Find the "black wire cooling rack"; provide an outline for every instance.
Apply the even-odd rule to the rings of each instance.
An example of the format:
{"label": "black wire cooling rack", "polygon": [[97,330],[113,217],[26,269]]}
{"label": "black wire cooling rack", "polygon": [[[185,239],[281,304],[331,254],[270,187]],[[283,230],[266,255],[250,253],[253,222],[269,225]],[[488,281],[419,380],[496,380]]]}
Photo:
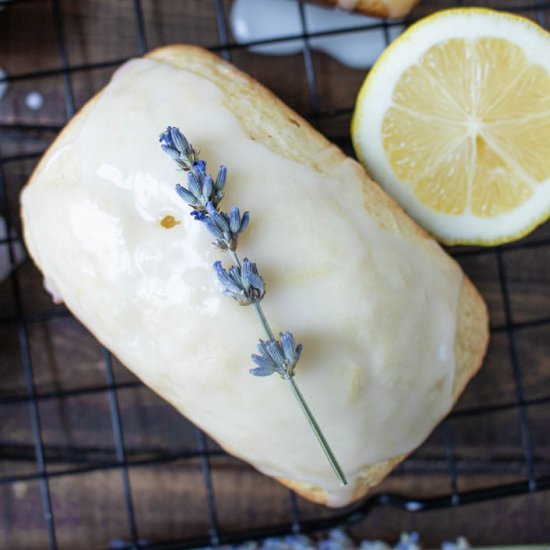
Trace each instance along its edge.
{"label": "black wire cooling rack", "polygon": [[[439,426],[444,464],[427,459],[405,462],[402,471],[438,471],[448,476],[448,492],[439,496],[423,492],[408,493],[380,492],[343,511],[301,518],[299,500],[290,492],[287,521],[276,525],[245,526],[225,533],[218,520],[218,504],[213,479],[212,457],[225,456],[221,450],[212,447],[203,433],[196,429],[196,449],[157,453],[152,456],[140,457],[126,448],[119,400],[121,391],[131,391],[142,386],[138,381],[116,382],[112,355],[101,347],[105,384],[41,391],[36,389],[33,366],[36,360],[29,342],[29,331],[34,324],[71,314],[60,308],[38,313],[27,313],[15,257],[19,237],[9,234],[0,241],[0,245],[8,248],[13,271],[7,283],[14,304],[12,312],[0,318],[0,327],[11,327],[15,330],[24,380],[24,391],[0,394],[0,416],[3,425],[8,421],[9,407],[27,405],[33,444],[27,447],[11,443],[4,432],[0,441],[0,461],[35,461],[36,471],[31,473],[2,472],[0,486],[12,486],[38,482],[41,507],[36,513],[43,515],[50,549],[58,548],[57,521],[52,501],[51,484],[54,479],[104,470],[119,470],[127,525],[120,525],[118,548],[186,548],[231,543],[269,536],[300,532],[307,533],[360,521],[377,507],[390,506],[413,512],[453,507],[511,496],[542,491],[550,488],[550,474],[545,457],[538,461],[537,446],[533,439],[531,414],[550,403],[550,393],[542,393],[530,398],[524,392],[524,371],[527,367],[518,350],[518,334],[524,330],[550,327],[549,310],[534,318],[516,321],[507,254],[518,250],[544,259],[550,240],[536,233],[534,237],[507,246],[451,250],[452,254],[463,264],[480,257],[493,259],[503,311],[502,322],[492,326],[492,337],[504,338],[513,382],[512,399],[493,404],[483,402],[458,408]],[[162,543],[143,540],[140,535],[140,523],[136,515],[130,474],[136,469],[194,459],[199,459],[209,520],[202,534]],[[473,421],[508,410],[507,423],[520,435],[522,455],[515,468],[520,478],[512,482],[461,490],[459,480],[468,471],[461,466],[461,458],[456,456],[452,422],[470,417]],[[95,457],[75,447],[46,448],[42,430],[48,419],[40,408],[44,403],[87,395],[103,395],[108,399],[115,457],[103,460],[99,451]],[[66,119],[75,115],[76,104],[73,80],[75,75],[98,69],[113,69],[126,59],[74,64],[69,61],[61,1],[52,0],[51,7],[60,66],[37,71],[12,74],[0,80],[14,83],[55,76],[62,78]],[[304,8],[299,5],[302,33],[262,41],[266,43],[299,39],[303,41],[303,68],[309,96],[309,111],[304,115],[317,126],[330,119],[351,113],[353,107],[321,109],[317,69],[308,40],[315,36],[384,29],[387,43],[392,22],[370,23],[361,28],[345,29],[314,34],[308,31]],[[21,230],[13,204],[22,182],[10,180],[8,165],[36,162],[42,152],[27,151],[3,154],[0,148],[0,204],[9,226]],[[220,0],[206,1],[216,18],[218,42],[210,47],[231,62],[235,53],[251,44],[233,44],[226,25],[228,4]],[[56,133],[61,126],[20,123],[16,117],[12,122],[0,124],[0,131],[5,135],[34,136],[38,131]],[[141,0],[128,3],[133,11],[137,36],[135,55],[144,54],[149,48]],[[490,6],[528,14],[544,27],[550,4],[535,0],[528,4]],[[503,465],[488,457],[477,466],[480,471],[499,473]],[[16,10],[22,5],[43,0],[0,0],[0,7]],[[343,149],[351,150],[348,137],[339,140]],[[71,465],[49,469],[48,462]],[[547,346],[543,354],[549,355]]]}

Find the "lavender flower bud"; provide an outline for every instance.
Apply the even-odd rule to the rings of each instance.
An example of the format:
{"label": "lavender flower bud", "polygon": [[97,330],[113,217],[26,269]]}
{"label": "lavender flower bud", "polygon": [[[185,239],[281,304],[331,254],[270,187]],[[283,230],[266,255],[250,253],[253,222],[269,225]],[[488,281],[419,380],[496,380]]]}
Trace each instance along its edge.
{"label": "lavender flower bud", "polygon": [[242,268],[242,275],[243,285],[252,298],[256,301],[260,301],[265,295],[265,284],[262,278],[259,274],[255,263],[250,262],[248,258],[244,258]]}
{"label": "lavender flower bud", "polygon": [[205,204],[209,202],[210,202],[212,194],[214,189],[214,185],[211,177],[207,175],[204,179],[204,181],[202,191],[203,200],[205,201]]}
{"label": "lavender flower bud", "polygon": [[254,300],[249,295],[242,282],[240,270],[237,266],[232,266],[227,272],[223,267],[220,261],[214,262],[214,270],[224,290],[223,291],[225,295],[234,299],[241,305],[248,305],[252,304]]}
{"label": "lavender flower bud", "polygon": [[207,217],[207,214],[203,211],[205,210],[191,210],[190,215],[194,217],[195,220],[200,221],[205,221]]}
{"label": "lavender flower bud", "polygon": [[230,212],[229,218],[230,220],[230,228],[232,233],[238,233],[240,229],[241,222],[240,221],[240,213],[238,207],[233,207]]}
{"label": "lavender flower bud", "polygon": [[219,229],[223,234],[229,236],[231,232],[230,227],[229,219],[226,214],[217,211],[213,204],[210,201],[206,206],[209,218]]}
{"label": "lavender flower bud", "polygon": [[192,166],[195,171],[200,174],[205,174],[206,172],[206,162],[198,159],[193,162]]}
{"label": "lavender flower bud", "polygon": [[248,225],[249,221],[249,212],[245,211],[241,219],[240,212],[238,207],[233,207],[230,212],[229,219],[230,223],[230,227],[232,234],[236,237],[245,230]]}
{"label": "lavender flower bud", "polygon": [[202,195],[202,186],[200,180],[194,172],[190,171],[187,178],[188,180],[188,187],[190,192],[192,193],[199,203]]}
{"label": "lavender flower bud", "polygon": [[237,245],[236,236],[231,233],[230,226],[230,221],[228,215],[222,212],[218,212],[212,203],[208,202],[206,205],[207,216],[203,220],[207,228],[216,239],[216,241],[212,244],[223,250],[235,250]]}
{"label": "lavender flower bud", "polygon": [[251,357],[253,361],[258,367],[250,370],[250,373],[256,376],[268,376],[276,372],[282,377],[286,379],[294,377],[294,369],[299,359],[302,349],[302,345],[294,346],[294,339],[292,333],[288,332],[280,333],[281,340],[272,340],[266,341],[260,340],[257,346],[260,355],[253,354]]}
{"label": "lavender flower bud", "polygon": [[197,153],[177,128],[168,126],[165,132],[159,135],[159,139],[162,148],[182,169],[187,171],[191,169],[198,158]]}
{"label": "lavender flower bud", "polygon": [[249,305],[253,303],[258,302],[262,299],[265,293],[265,285],[258,273],[255,265],[245,258],[242,267],[232,266],[229,270],[225,270],[220,261],[215,262],[214,267],[215,272],[220,282],[224,289],[223,291],[225,295],[234,299],[241,305]]}
{"label": "lavender flower bud", "polygon": [[220,282],[224,289],[223,291],[225,295],[234,299],[242,305],[247,305],[252,302],[249,299],[245,290],[242,286],[240,275],[234,265],[228,272],[224,269],[220,261],[216,261],[214,264],[214,270]]}
{"label": "lavender flower bud", "polygon": [[218,202],[220,202],[224,195],[223,190],[226,181],[227,171],[226,167],[222,165],[219,168],[216,180],[215,182],[216,194],[218,198]]}
{"label": "lavender flower bud", "polygon": [[190,206],[194,207],[199,205],[199,201],[190,191],[179,184],[176,184],[176,191],[181,198]]}
{"label": "lavender flower bud", "polygon": [[273,340],[271,340],[266,343],[267,351],[269,355],[276,364],[284,367],[285,363],[285,359],[283,351],[280,342]]}
{"label": "lavender flower bud", "polygon": [[[198,154],[184,136],[177,128],[169,126],[160,136],[161,148],[177,163],[179,167],[188,172],[188,190],[189,194],[176,189],[181,198],[189,205],[195,207],[198,211],[206,209],[207,203],[211,202],[216,208],[224,196],[223,190],[226,180],[227,171],[224,166],[220,166],[215,182],[206,172],[206,162],[198,158]],[[191,199],[191,194],[196,200]]]}
{"label": "lavender flower bud", "polygon": [[266,357],[253,354],[251,356],[252,360],[259,366],[254,368],[249,371],[252,375],[257,376],[268,376],[273,374],[277,372],[276,367],[272,360],[264,358]]}
{"label": "lavender flower bud", "polygon": [[214,244],[219,248],[227,249],[227,245],[225,243],[225,238],[224,234],[220,229],[214,222],[213,220],[205,215],[203,220],[207,228],[210,232],[217,240]]}
{"label": "lavender flower bud", "polygon": [[289,369],[293,370],[298,362],[303,348],[302,344],[298,344],[295,348],[294,342],[294,338],[292,333],[288,331],[280,333],[280,335],[283,351],[285,358],[285,362],[288,366]]}
{"label": "lavender flower bud", "polygon": [[168,146],[164,144],[161,145],[162,150],[170,156],[174,161],[178,162],[180,158],[180,153],[175,149]]}
{"label": "lavender flower bud", "polygon": [[269,352],[267,346],[268,342],[260,340],[257,346],[260,355],[252,354],[251,357],[252,361],[258,365],[258,367],[250,370],[250,373],[256,376],[268,376],[277,372],[282,376],[283,371],[281,365],[275,361]]}
{"label": "lavender flower bud", "polygon": [[248,210],[247,212],[246,210],[243,214],[241,221],[239,233],[242,233],[247,227],[249,223],[250,218]]}
{"label": "lavender flower bud", "polygon": [[203,219],[208,229],[216,239],[214,245],[223,250],[236,250],[238,241],[239,234],[248,226],[249,215],[246,211],[241,219],[239,211],[236,207],[232,208],[229,216],[224,212],[218,211],[212,202],[208,202],[205,207],[207,215]]}

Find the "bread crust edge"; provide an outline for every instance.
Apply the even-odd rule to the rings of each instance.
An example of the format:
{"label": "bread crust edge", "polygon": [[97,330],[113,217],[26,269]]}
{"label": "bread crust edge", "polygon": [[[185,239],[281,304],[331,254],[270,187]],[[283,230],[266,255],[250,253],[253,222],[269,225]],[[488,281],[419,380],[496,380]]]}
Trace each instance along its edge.
{"label": "bread crust edge", "polygon": [[[399,4],[395,7],[390,5],[384,0],[359,0],[350,11],[383,18],[395,18],[405,16],[418,4],[419,0],[409,0],[405,3]],[[335,8],[339,5],[338,0],[307,0],[310,2],[323,5],[329,5]]]}

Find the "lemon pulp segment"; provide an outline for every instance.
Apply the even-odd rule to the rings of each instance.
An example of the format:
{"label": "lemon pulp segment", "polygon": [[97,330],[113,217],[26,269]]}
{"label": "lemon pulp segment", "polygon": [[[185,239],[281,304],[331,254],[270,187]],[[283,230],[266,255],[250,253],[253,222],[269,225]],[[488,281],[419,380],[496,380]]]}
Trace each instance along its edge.
{"label": "lemon pulp segment", "polygon": [[493,217],[513,209],[531,195],[534,186],[550,177],[550,76],[540,66],[529,64],[519,47],[501,38],[481,38],[476,40],[452,39],[431,47],[418,62],[404,72],[393,92],[393,104],[383,118],[382,139],[389,162],[402,181],[411,186],[422,203],[437,211],[449,214],[461,214],[468,210],[477,216]]}
{"label": "lemon pulp segment", "polygon": [[[510,233],[519,236],[525,233],[520,216],[525,218],[524,225],[535,225],[548,215],[550,204],[550,74],[547,61],[537,62],[530,34],[536,31],[538,41],[544,32],[531,23],[517,17],[479,9],[460,9],[433,16],[413,27],[395,43],[372,70],[375,86],[371,86],[368,77],[359,96],[352,129],[354,144],[359,157],[384,187],[431,232],[448,242],[492,242],[509,240],[504,226],[501,232],[495,222],[500,218],[510,224]],[[516,34],[511,41],[502,30],[499,36],[491,35],[491,18],[513,25]],[[550,54],[550,41],[546,33],[543,50],[536,44],[540,61]],[[362,131],[374,118],[380,124],[366,131],[368,139],[363,139]],[[379,100],[386,78],[388,101]],[[461,219],[471,227],[461,235]],[[378,152],[367,151],[378,140]],[[460,30],[469,23],[475,29]],[[454,36],[453,17],[458,23]],[[383,152],[384,161],[374,158]]]}

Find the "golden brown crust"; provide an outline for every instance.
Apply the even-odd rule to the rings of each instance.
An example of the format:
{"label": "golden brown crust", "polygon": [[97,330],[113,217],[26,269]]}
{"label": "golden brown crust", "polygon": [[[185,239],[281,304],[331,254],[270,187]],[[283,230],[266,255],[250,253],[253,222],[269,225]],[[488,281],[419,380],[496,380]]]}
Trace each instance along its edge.
{"label": "golden brown crust", "polygon": [[[464,277],[459,306],[456,345],[455,351],[458,365],[453,391],[453,400],[456,401],[469,381],[481,367],[488,343],[488,318],[486,306],[476,289],[467,277]],[[369,465],[359,477],[358,483],[354,489],[353,500],[358,500],[366,495],[376,486],[401,462],[409,455],[401,455],[375,464]],[[308,499],[320,504],[328,504],[326,491],[319,487],[297,481],[278,479],[283,484]]]}
{"label": "golden brown crust", "polygon": [[[320,173],[329,173],[343,162],[353,162],[357,176],[364,184],[365,208],[382,226],[406,234],[413,234],[426,238],[430,238],[424,230],[408,217],[392,198],[370,179],[360,165],[349,159],[339,148],[332,144],[273,94],[252,78],[208,51],[196,46],[176,45],[156,49],[146,56],[177,68],[190,71],[210,80],[226,92],[226,104],[239,119],[249,136],[281,155],[309,166]],[[453,392],[455,401],[469,380],[481,366],[488,342],[488,320],[486,306],[472,283],[465,276],[460,296],[455,350],[457,369]],[[353,499],[359,499],[385,478],[396,465],[407,456],[403,455],[367,466],[360,476],[358,485],[354,488]],[[312,501],[327,505],[327,495],[324,489],[295,480],[279,479],[280,482]],[[83,121],[93,105],[101,95],[100,91],[72,120],[60,134],[50,149],[50,153],[63,145]],[[36,168],[31,181],[41,171],[46,155]]]}
{"label": "golden brown crust", "polygon": [[[394,1],[390,0],[357,0],[356,4],[350,11],[361,13],[377,17],[389,18],[401,17],[407,15],[418,2],[419,0]],[[344,5],[338,0],[308,0],[306,1],[335,7]]]}

